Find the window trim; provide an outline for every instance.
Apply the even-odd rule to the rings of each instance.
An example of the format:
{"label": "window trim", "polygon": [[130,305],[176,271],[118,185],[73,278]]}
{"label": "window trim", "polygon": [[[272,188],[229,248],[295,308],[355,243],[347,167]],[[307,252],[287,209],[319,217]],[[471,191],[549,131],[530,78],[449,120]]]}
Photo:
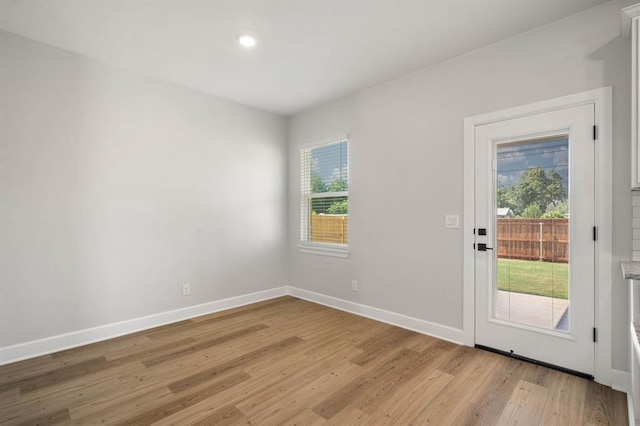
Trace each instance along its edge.
{"label": "window trim", "polygon": [[[347,152],[350,152],[350,141],[348,135],[342,135],[336,137],[323,140],[312,144],[308,144],[300,147],[299,150],[301,160],[300,165],[300,233],[298,238],[299,242],[298,247],[300,253],[312,254],[343,258],[348,258],[350,253],[349,244],[327,243],[304,241],[302,236],[305,229],[310,231],[310,223],[305,223],[307,212],[308,200],[318,198],[326,198],[344,196],[349,197],[349,191],[314,193],[304,193],[301,189],[309,186],[311,175],[307,176],[304,172],[308,165],[303,164],[302,159],[303,152],[330,145],[347,141]],[[349,166],[350,158],[347,162],[347,166]]]}
{"label": "window trim", "polygon": [[350,253],[348,245],[337,244],[327,243],[321,243],[307,242],[301,241],[298,247],[301,253],[322,255],[343,258],[348,258]]}

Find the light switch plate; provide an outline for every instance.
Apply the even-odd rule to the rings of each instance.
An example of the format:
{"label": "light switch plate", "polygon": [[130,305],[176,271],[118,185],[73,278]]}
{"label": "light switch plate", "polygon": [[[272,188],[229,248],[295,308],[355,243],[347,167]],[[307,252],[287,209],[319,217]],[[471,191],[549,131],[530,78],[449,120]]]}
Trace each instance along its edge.
{"label": "light switch plate", "polygon": [[459,215],[446,215],[445,218],[445,227],[448,228],[459,228]]}

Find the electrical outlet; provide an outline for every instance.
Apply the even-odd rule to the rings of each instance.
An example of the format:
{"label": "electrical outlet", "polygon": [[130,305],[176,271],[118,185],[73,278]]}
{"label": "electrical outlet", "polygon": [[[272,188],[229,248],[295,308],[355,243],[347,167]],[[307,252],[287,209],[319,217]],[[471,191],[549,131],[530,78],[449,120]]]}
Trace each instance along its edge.
{"label": "electrical outlet", "polygon": [[351,287],[352,291],[358,291],[358,281],[356,280],[352,280]]}
{"label": "electrical outlet", "polygon": [[185,296],[190,295],[191,291],[190,284],[188,283],[182,285],[182,292],[183,296]]}

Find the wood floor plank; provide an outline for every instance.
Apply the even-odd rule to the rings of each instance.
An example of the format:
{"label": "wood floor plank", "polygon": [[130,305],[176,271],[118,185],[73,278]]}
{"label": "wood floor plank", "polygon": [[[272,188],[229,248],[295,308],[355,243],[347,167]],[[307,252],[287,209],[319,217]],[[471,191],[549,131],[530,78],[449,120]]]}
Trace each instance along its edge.
{"label": "wood floor plank", "polygon": [[158,341],[148,341],[151,343],[134,347],[128,347],[125,351],[111,352],[106,355],[106,359],[112,364],[120,363],[120,364],[132,361],[139,361],[144,364],[147,360],[151,359],[160,355],[194,343],[196,340],[191,337],[182,338],[176,340],[174,336],[174,339],[165,343],[158,344]]}
{"label": "wood floor plank", "polygon": [[107,395],[87,405],[71,410],[70,415],[72,420],[77,424],[86,425],[109,424],[117,423],[124,424],[128,423],[131,417],[147,411],[154,407],[170,405],[174,397],[172,393],[165,387],[157,387],[159,388],[146,389],[130,392]]}
{"label": "wood floor plank", "polygon": [[282,426],[321,426],[327,424],[327,421],[312,410],[307,408],[301,411],[294,416],[282,422]]}
{"label": "wood floor plank", "polygon": [[[30,393],[25,395],[21,395],[19,399],[4,404],[0,404],[4,409],[0,411],[0,424],[10,423],[9,418],[11,417],[28,415],[32,413],[39,413],[42,415],[59,411],[63,409],[70,409],[74,406],[79,405],[89,404],[104,396],[112,393],[119,385],[117,378],[109,378],[111,379],[87,382],[78,380],[77,384],[74,386],[69,382],[57,387],[48,388]],[[59,395],[64,395],[64,398],[55,397]]]}
{"label": "wood floor plank", "polygon": [[256,406],[273,397],[274,393],[285,393],[291,390],[298,390],[302,387],[317,380],[326,375],[333,373],[341,367],[346,368],[353,373],[362,371],[361,367],[351,363],[347,360],[355,353],[359,353],[358,348],[348,347],[320,359],[314,359],[304,356],[297,358],[289,358],[290,363],[277,365],[270,369],[270,374],[262,374],[253,378],[249,384],[253,384],[253,388],[237,401],[237,405],[241,407],[245,404]]}
{"label": "wood floor plank", "polygon": [[167,417],[207,399],[225,390],[230,389],[249,378],[244,372],[239,371],[224,375],[219,376],[218,379],[209,383],[206,388],[199,390],[190,392],[186,392],[178,397],[174,395],[166,402],[160,405],[156,404],[150,406],[144,411],[137,414],[133,417],[126,418],[126,424],[131,425],[148,425]]}
{"label": "wood floor plank", "polygon": [[268,356],[273,353],[288,347],[303,342],[300,338],[293,336],[281,341],[271,344],[239,357],[218,365],[209,369],[174,382],[168,386],[171,391],[175,393],[181,392],[195,385],[215,378],[221,374],[237,367],[241,367],[257,359]]}
{"label": "wood floor plank", "polygon": [[330,420],[325,424],[335,426],[365,426],[375,424],[377,424],[377,421],[375,421],[367,414],[351,406],[347,406]]}
{"label": "wood floor plank", "polygon": [[587,392],[587,388],[592,384],[584,379],[574,376],[563,374],[559,372],[552,372],[554,375],[551,387],[547,387],[549,393],[540,423],[547,425],[559,425],[585,424],[584,409]]}
{"label": "wood floor plank", "polygon": [[455,377],[436,395],[409,424],[416,425],[428,423],[433,424],[452,424],[461,411],[465,409],[469,400],[478,392],[482,390],[488,380],[504,362],[504,357],[494,354],[478,350],[462,351],[457,348],[452,351],[454,366],[455,375],[451,370],[452,364],[449,362],[444,365],[448,368],[440,370]]}
{"label": "wood floor plank", "polygon": [[588,380],[477,349],[458,345],[288,296],[211,314],[0,367],[0,425],[39,424],[124,424],[189,425],[230,424],[290,425],[525,424],[561,425],[586,424],[621,425],[627,423],[626,395]]}
{"label": "wood floor plank", "polygon": [[242,321],[248,318],[252,321],[258,321],[265,316],[272,316],[285,306],[300,303],[299,299],[285,297],[255,304],[216,313],[156,328],[147,332],[146,336],[153,340],[188,332],[209,326],[224,326],[232,322]]}
{"label": "wood floor plank", "polygon": [[195,323],[217,321],[224,319],[231,319],[243,316],[252,316],[257,312],[269,309],[281,310],[284,306],[303,302],[302,300],[289,296],[283,296],[251,304],[225,310],[205,315],[192,319]]}
{"label": "wood floor plank", "polygon": [[20,396],[20,391],[18,387],[14,387],[12,388],[7,390],[3,392],[0,392],[0,406],[5,405],[11,404],[18,401]]}
{"label": "wood floor plank", "polygon": [[190,344],[186,347],[181,347],[168,351],[157,357],[143,361],[143,363],[146,367],[150,367],[160,363],[172,360],[192,353],[211,348],[257,331],[267,328],[267,326],[263,324],[259,324],[245,328],[207,340],[202,341],[194,344]]}
{"label": "wood floor plank", "polygon": [[423,371],[429,368],[429,362],[432,358],[423,357],[420,353],[406,349],[415,355],[409,358],[404,362],[399,364],[392,370],[386,372],[370,383],[365,390],[354,398],[351,403],[352,406],[362,411],[370,414],[377,407],[401,389],[405,383],[409,381],[412,377],[420,376]]}
{"label": "wood floor plank", "polygon": [[[0,367],[0,386],[8,388],[7,384],[17,382],[37,376],[46,374],[51,372],[87,359],[75,360],[70,361],[57,359],[53,358],[49,355],[5,365]],[[95,356],[90,358],[96,358]]]}
{"label": "wood floor plank", "polygon": [[497,421],[522,377],[533,364],[529,364],[517,359],[507,358],[502,360],[504,363],[504,368],[499,368],[489,377],[487,382],[468,402],[456,418],[455,423],[462,424],[491,424]]}
{"label": "wood floor plank", "polygon": [[464,370],[468,365],[470,360],[474,357],[479,355],[480,353],[474,348],[462,346],[457,346],[452,352],[450,357],[446,363],[439,368],[444,372],[456,376],[460,370]]}
{"label": "wood floor plank", "polygon": [[210,415],[197,422],[193,423],[194,426],[208,426],[212,425],[221,426],[243,424],[250,424],[245,416],[235,407],[235,406],[229,405],[218,409]]}
{"label": "wood floor plank", "polygon": [[621,424],[627,417],[627,412],[622,410],[622,400],[625,399],[620,392],[612,392],[611,388],[606,387],[600,384],[594,383],[593,386],[589,386],[587,390],[586,403],[589,408],[585,412],[585,423],[594,425],[609,424]]}
{"label": "wood floor plank", "polygon": [[198,326],[197,322],[191,319],[189,319],[157,327],[149,331],[145,332],[145,336],[151,340],[160,338],[164,337],[168,337],[175,336],[176,334],[180,335],[184,331],[188,331]]}
{"label": "wood floor plank", "polygon": [[436,343],[447,343],[450,347],[454,347],[455,344],[448,342],[443,341],[434,337],[423,335],[419,333],[415,333],[412,337],[403,342],[403,346],[408,349],[413,350],[417,352],[422,352],[430,346]]}
{"label": "wood floor plank", "polygon": [[22,379],[17,381],[0,384],[0,392],[14,388],[19,388],[21,393],[27,393],[35,390],[41,388],[82,376],[98,370],[104,369],[107,364],[107,360],[102,355],[101,357],[69,365],[50,371],[46,373]]}
{"label": "wood floor plank", "polygon": [[248,354],[262,349],[271,342],[283,340],[291,336],[285,336],[270,327],[244,337],[224,343],[213,348],[186,354],[182,357],[148,367],[134,375],[126,375],[119,378],[123,384],[129,386],[147,386],[147,383],[162,383],[166,385],[178,381],[187,377],[200,374],[216,366],[236,360]]}
{"label": "wood floor plank", "polygon": [[228,328],[242,328],[244,322],[249,322],[252,324],[259,323],[261,319],[268,318],[272,314],[266,313],[260,317],[253,317],[249,318],[239,317],[226,321],[222,319],[214,319],[207,321],[196,321],[192,320],[182,323],[174,328],[168,327],[159,331],[151,330],[147,336],[151,342],[163,342],[174,340],[176,335],[180,335],[186,337],[198,338],[202,336],[214,334],[220,331],[223,332]]}
{"label": "wood floor plank", "polygon": [[454,377],[438,369],[451,355],[456,346],[447,342],[434,339],[432,340],[425,340],[425,344],[419,346],[423,349],[420,355],[420,360],[424,364],[424,368],[416,370],[405,383],[400,383],[389,397],[368,408],[368,412],[382,424],[407,424],[421,412],[428,403],[442,391]]}
{"label": "wood floor plank", "polygon": [[[342,365],[348,364],[349,355],[360,350],[350,347],[317,361],[310,360],[305,356],[291,357],[289,365],[283,367],[282,365],[272,370],[270,374],[264,374],[241,383],[232,390],[222,392],[206,401],[197,404],[159,422],[157,426],[180,424],[187,424],[198,421],[211,412],[211,407],[215,407],[233,404],[240,405],[245,403],[256,405],[271,397],[275,389],[285,390],[292,389],[311,382],[326,374]],[[349,365],[360,368],[354,364]]]}
{"label": "wood floor plank", "polygon": [[363,350],[363,354],[353,360],[354,363],[363,366],[375,359],[380,355],[385,353],[391,348],[396,348],[401,345],[403,341],[415,336],[417,333],[408,330],[395,327],[391,327],[371,337],[357,347]]}
{"label": "wood floor plank", "polygon": [[531,383],[539,385],[548,388],[554,381],[557,378],[556,371],[542,366],[529,363],[525,363],[524,365],[526,368],[523,374],[522,379]]}
{"label": "wood floor plank", "polygon": [[316,346],[311,342],[305,342],[283,350],[267,358],[260,359],[243,367],[243,371],[247,372],[254,379],[261,379],[267,381],[284,379],[297,371],[311,367],[315,365],[318,371],[325,370],[322,366],[338,365],[349,362],[350,359],[361,354],[361,351],[343,340],[329,341],[325,348],[331,348],[331,350],[318,350],[314,353],[307,349]]}
{"label": "wood floor plank", "polygon": [[522,380],[520,380],[510,399],[506,405],[501,416],[496,423],[498,425],[506,425],[525,424],[536,425],[540,423],[543,413],[544,406],[546,402],[547,388]]}
{"label": "wood floor plank", "polygon": [[[67,363],[74,363],[103,356],[108,360],[112,358],[112,353],[127,351],[130,353],[137,353],[140,349],[140,347],[151,343],[150,339],[144,335],[144,330],[133,334],[121,336],[116,338],[69,349],[51,354],[52,359]],[[175,337],[171,341],[175,341]]]}
{"label": "wood floor plank", "polygon": [[393,326],[342,312],[333,315],[329,312],[319,312],[310,317],[310,320],[319,325],[312,327],[304,327],[303,323],[296,321],[296,325],[300,328],[295,333],[304,340],[317,340],[334,334],[338,330],[349,333],[353,339],[353,343],[359,343],[367,339],[371,336],[392,327]]}
{"label": "wood floor plank", "polygon": [[369,387],[376,385],[387,372],[395,373],[395,370],[402,370],[404,366],[415,361],[419,354],[413,351],[402,349],[395,352],[393,357],[380,367],[366,373],[357,377],[334,392],[319,402],[313,405],[313,410],[324,418],[328,420],[337,414],[368,390]]}
{"label": "wood floor plank", "polygon": [[[248,399],[235,405],[255,424],[280,424],[306,409],[325,394],[333,391],[341,386],[345,378],[352,376],[362,369],[356,365],[348,363],[341,365],[311,382],[303,383],[298,386],[285,388],[276,387],[262,393],[259,398]],[[268,399],[262,399],[262,395],[266,395]]]}
{"label": "wood floor plank", "polygon": [[[197,333],[205,333],[216,332],[231,327],[241,328],[249,324],[263,323],[269,326],[274,326],[287,325],[291,323],[297,324],[299,322],[291,320],[299,316],[297,312],[301,310],[298,305],[304,301],[286,300],[285,302],[260,309],[247,311],[249,313],[239,314],[219,315],[205,320],[193,319],[195,326],[183,331],[189,333],[193,330]],[[302,310],[306,315],[326,315],[326,312],[320,311],[316,309],[309,309],[307,310]]]}
{"label": "wood floor plank", "polygon": [[22,378],[32,376],[41,372],[48,372],[47,368],[50,366],[58,367],[65,365],[52,358],[52,355],[44,355],[33,358],[15,362],[13,363],[0,366],[0,383],[5,383],[11,381],[15,381]]}
{"label": "wood floor plank", "polygon": [[20,399],[5,406],[0,405],[0,424],[4,423],[5,414],[16,414],[23,416],[37,412],[42,415],[67,408],[71,410],[76,406],[88,404],[99,399],[110,395],[119,389],[121,385],[116,376],[120,374],[133,374],[143,366],[139,363],[132,363],[110,369],[100,370],[86,376],[77,377],[72,380],[60,382],[54,385],[38,389],[28,393],[20,395]]}
{"label": "wood floor plank", "polygon": [[417,417],[427,404],[445,388],[454,377],[439,370],[427,370],[418,375],[404,387],[400,389],[390,398],[376,406],[370,413],[382,425],[409,424],[411,420]]}
{"label": "wood floor plank", "polygon": [[36,417],[29,418],[18,424],[24,425],[28,425],[32,426],[37,425],[51,425],[68,422],[70,419],[69,413],[67,409],[62,409],[57,411]]}

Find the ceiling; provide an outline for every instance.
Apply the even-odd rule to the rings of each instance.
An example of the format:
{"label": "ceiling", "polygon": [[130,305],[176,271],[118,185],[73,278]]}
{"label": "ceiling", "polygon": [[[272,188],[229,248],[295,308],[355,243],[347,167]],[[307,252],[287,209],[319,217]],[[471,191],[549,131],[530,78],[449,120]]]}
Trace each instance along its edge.
{"label": "ceiling", "polygon": [[[0,0],[0,29],[71,51],[114,65],[275,113],[290,115],[316,104],[348,94],[441,62],[600,4],[606,0],[98,0]],[[234,38],[241,31],[248,31],[258,36],[258,45],[250,50],[240,47]]]}

